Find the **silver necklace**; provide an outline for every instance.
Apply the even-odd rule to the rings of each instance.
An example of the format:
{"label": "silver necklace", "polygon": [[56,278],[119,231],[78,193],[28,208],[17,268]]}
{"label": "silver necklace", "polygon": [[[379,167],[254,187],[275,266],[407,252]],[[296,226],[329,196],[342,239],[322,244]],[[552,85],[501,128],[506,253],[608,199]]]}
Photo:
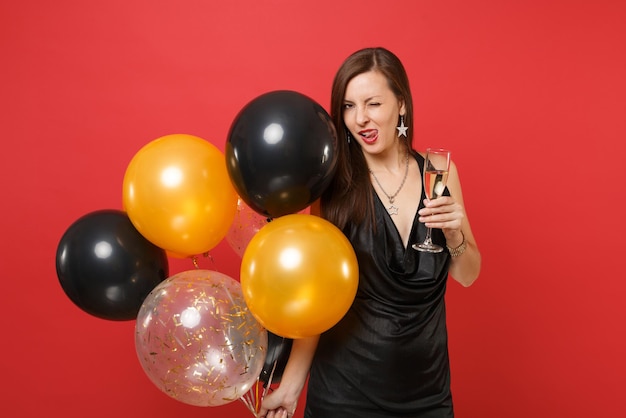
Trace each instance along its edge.
{"label": "silver necklace", "polygon": [[404,176],[400,185],[396,191],[393,195],[389,195],[383,188],[381,184],[376,176],[371,169],[368,168],[369,173],[371,174],[380,189],[389,201],[390,206],[386,208],[390,215],[397,215],[399,208],[393,204],[396,196],[398,195],[404,185],[408,175],[409,160],[409,156],[407,152],[405,166],[405,171]]}

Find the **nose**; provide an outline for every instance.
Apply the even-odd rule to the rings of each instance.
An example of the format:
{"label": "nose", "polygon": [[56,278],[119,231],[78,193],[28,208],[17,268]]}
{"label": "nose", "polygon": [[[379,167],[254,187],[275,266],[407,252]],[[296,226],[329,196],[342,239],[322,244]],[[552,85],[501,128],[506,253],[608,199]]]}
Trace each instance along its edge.
{"label": "nose", "polygon": [[369,119],[367,112],[365,107],[358,106],[356,110],[356,120],[355,120],[358,125],[364,125]]}

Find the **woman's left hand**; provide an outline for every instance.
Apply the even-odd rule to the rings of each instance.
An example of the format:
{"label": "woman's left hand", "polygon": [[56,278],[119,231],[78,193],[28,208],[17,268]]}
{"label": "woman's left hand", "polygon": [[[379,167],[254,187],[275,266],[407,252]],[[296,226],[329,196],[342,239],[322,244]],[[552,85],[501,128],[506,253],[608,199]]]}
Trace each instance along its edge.
{"label": "woman's left hand", "polygon": [[462,222],[465,217],[465,212],[463,207],[459,204],[450,196],[443,196],[432,200],[424,199],[425,208],[419,209],[419,221],[425,224],[426,227],[442,229],[446,232],[461,231]]}

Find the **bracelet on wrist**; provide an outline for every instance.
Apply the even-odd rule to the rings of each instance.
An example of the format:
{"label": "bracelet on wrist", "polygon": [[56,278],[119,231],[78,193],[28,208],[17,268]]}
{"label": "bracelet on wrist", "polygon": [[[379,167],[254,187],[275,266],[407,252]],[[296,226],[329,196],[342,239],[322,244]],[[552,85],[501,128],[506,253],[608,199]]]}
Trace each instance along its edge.
{"label": "bracelet on wrist", "polygon": [[462,243],[458,246],[454,248],[450,248],[452,247],[446,245],[447,248],[452,258],[456,258],[464,253],[467,247],[467,243],[464,235],[462,231],[460,231],[463,238]]}

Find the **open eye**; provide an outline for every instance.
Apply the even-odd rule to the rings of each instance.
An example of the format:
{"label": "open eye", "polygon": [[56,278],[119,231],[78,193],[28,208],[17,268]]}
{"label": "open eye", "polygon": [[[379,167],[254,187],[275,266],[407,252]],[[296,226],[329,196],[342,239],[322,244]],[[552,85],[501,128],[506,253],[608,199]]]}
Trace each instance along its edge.
{"label": "open eye", "polygon": [[344,103],[343,105],[343,109],[351,109],[354,105],[350,103]]}

